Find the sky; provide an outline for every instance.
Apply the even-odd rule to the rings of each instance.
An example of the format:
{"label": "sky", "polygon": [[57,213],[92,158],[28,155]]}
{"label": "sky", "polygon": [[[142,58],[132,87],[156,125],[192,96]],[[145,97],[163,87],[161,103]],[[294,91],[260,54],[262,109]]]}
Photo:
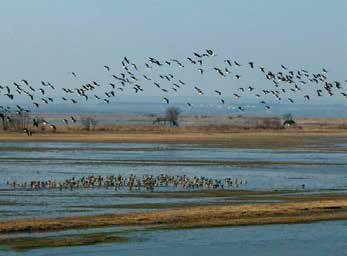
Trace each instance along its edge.
{"label": "sky", "polygon": [[[159,58],[185,58],[195,52],[201,52],[207,49],[213,49],[221,60],[228,58],[239,60],[243,64],[251,60],[270,68],[277,68],[282,64],[291,67],[302,68],[318,72],[324,67],[328,69],[331,78],[343,81],[347,79],[346,69],[347,59],[347,27],[346,23],[347,1],[343,0],[326,1],[318,0],[293,0],[289,1],[273,0],[225,0],[215,1],[201,0],[197,1],[189,0],[164,1],[154,0],[128,0],[124,1],[100,0],[42,0],[24,1],[14,0],[8,1],[2,0],[0,12],[0,71],[0,86],[25,78],[34,84],[42,80],[50,81],[59,87],[73,87],[78,85],[71,77],[70,71],[74,71],[79,75],[81,83],[91,80],[106,82],[109,77],[102,65],[109,65],[114,73],[122,72],[120,62],[124,55],[135,62],[142,62],[149,56],[155,56]],[[187,71],[183,77],[206,88],[210,87],[222,89],[227,94],[232,94],[233,88],[224,81],[218,81],[212,76],[204,81],[198,76]],[[143,94],[147,96],[158,96],[162,95],[154,88],[149,87]],[[343,97],[326,99],[330,103],[343,102]],[[194,96],[194,90],[183,90],[183,96]],[[247,83],[261,83],[265,82],[251,78]],[[123,95],[134,95],[131,90]]]}

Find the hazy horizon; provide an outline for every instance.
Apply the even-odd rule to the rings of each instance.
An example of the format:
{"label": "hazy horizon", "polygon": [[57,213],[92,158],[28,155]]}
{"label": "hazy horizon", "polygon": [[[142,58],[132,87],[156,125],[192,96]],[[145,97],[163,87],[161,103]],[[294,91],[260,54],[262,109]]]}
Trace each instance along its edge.
{"label": "hazy horizon", "polygon": [[[217,102],[214,97],[204,97],[204,100],[194,101],[193,97],[189,98],[192,103],[192,107],[188,107],[185,101],[187,98],[182,99],[172,104],[168,105],[160,101],[160,97],[156,97],[152,96],[139,102],[137,97],[125,97],[109,104],[97,103],[90,103],[85,105],[81,104],[74,105],[68,104],[51,104],[46,107],[41,109],[32,109],[32,115],[61,115],[69,113],[77,115],[82,114],[129,115],[157,115],[164,114],[167,108],[173,106],[178,107],[183,115],[219,115],[223,116],[228,115],[260,116],[281,116],[290,113],[297,117],[347,117],[347,104],[342,105],[337,103],[331,103],[323,105],[317,104],[307,104],[273,103],[271,111],[265,110],[262,106],[251,101],[245,101],[237,105],[223,105]],[[236,107],[240,105],[247,110],[242,112]]]}

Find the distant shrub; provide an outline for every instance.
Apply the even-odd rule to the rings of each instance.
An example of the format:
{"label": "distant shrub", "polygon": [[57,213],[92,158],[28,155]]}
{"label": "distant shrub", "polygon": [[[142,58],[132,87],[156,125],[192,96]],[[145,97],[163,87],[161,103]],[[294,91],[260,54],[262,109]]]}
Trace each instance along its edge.
{"label": "distant shrub", "polygon": [[87,117],[81,117],[80,120],[82,127],[83,125],[84,130],[91,131],[89,130],[93,130],[98,123],[98,121],[94,118],[89,116]]}
{"label": "distant shrub", "polygon": [[2,125],[2,129],[4,130],[21,131],[25,128],[29,127],[31,124],[31,116],[29,113],[25,112],[21,112],[19,113],[11,114],[7,114],[2,117],[1,115]]}
{"label": "distant shrub", "polygon": [[282,123],[280,118],[264,118],[260,120],[259,120],[256,125],[256,128],[269,129],[282,129],[283,127]]}

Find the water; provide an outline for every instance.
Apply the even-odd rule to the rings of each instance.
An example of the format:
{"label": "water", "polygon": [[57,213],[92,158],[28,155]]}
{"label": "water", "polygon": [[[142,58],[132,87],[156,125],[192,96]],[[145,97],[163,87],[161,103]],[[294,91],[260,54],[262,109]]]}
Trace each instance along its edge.
{"label": "water", "polygon": [[232,227],[217,228],[148,232],[141,235],[147,240],[124,243],[102,244],[87,246],[36,249],[25,252],[17,253],[12,251],[0,252],[0,255],[6,255],[10,256],[21,255],[39,256],[48,255],[54,256],[65,255],[70,255],[74,256],[81,255],[117,255],[121,256],[136,255],[165,255],[169,256],[174,255],[240,255],[245,256],[252,255],[281,255],[285,256],[294,255],[313,255],[317,256],[324,255],[347,255],[347,221],[337,221],[333,222],[321,222],[309,224],[276,225],[260,226]]}
{"label": "water", "polygon": [[[85,159],[110,160],[114,159],[135,160],[197,160],[240,161],[291,161],[323,163],[342,163],[347,164],[346,152],[331,152],[299,151],[256,149],[239,149],[217,148],[189,147],[173,145],[152,145],[151,148],[148,144],[142,149],[143,145],[135,145],[141,149],[135,151],[119,148],[116,150],[102,150],[102,148],[97,150],[90,145],[83,150],[74,147],[75,145],[69,145],[65,150],[53,149],[49,149],[52,145],[47,145],[48,151],[37,151],[33,149],[30,151],[20,151],[14,150],[2,151],[0,159],[15,157],[16,158],[58,158],[77,159]],[[73,149],[67,150],[69,146]],[[106,148],[109,149],[109,144]]]}
{"label": "water", "polygon": [[[28,182],[35,180],[54,180],[61,181],[74,177],[78,178],[87,175],[124,175],[135,174],[139,176],[146,174],[158,175],[162,173],[172,175],[201,176],[215,178],[225,178],[230,177],[249,181],[240,189],[255,190],[301,190],[301,185],[305,183],[305,188],[310,191],[331,190],[347,190],[347,152],[326,152],[309,150],[303,151],[296,150],[242,149],[210,147],[206,147],[199,145],[173,144],[84,143],[21,142],[23,143],[0,143],[1,152],[0,161],[0,220],[18,218],[67,216],[128,211],[135,211],[131,209],[77,208],[84,205],[151,203],[163,203],[201,201],[201,199],[162,199],[115,197],[114,194],[128,192],[124,190],[117,191],[103,188],[66,190],[46,190],[36,191],[10,190],[7,181],[15,181],[19,183]],[[248,165],[229,165],[228,161],[279,161],[292,162],[292,164],[260,165],[256,166]],[[118,160],[142,160],[146,162],[119,162]],[[166,162],[157,163],[158,160],[178,161],[168,165]],[[218,161],[218,163],[204,164],[200,160],[209,161]]]}
{"label": "water", "polygon": [[[300,186],[304,183],[308,192],[347,190],[347,152],[306,150],[237,149],[233,148],[205,147],[201,145],[173,144],[83,143],[20,142],[22,143],[0,143],[1,152],[0,159],[0,220],[40,217],[56,217],[145,210],[141,209],[97,208],[92,206],[120,204],[195,202],[223,202],[226,198],[140,198],[116,197],[115,193],[124,193],[128,191],[101,188],[65,190],[42,190],[38,191],[24,190],[10,190],[5,181],[27,182],[34,180],[62,180],[73,177],[78,178],[87,175],[127,175],[160,174],[198,176],[217,178],[236,177],[249,182],[240,188],[250,190],[268,190],[281,189],[296,190],[300,193],[304,192]],[[135,239],[128,243],[99,244],[86,246],[36,249],[22,252],[0,250],[0,255],[156,255],[209,255],[213,254],[226,255],[346,255],[347,247],[347,221],[338,221],[307,224],[236,227],[184,230],[129,233],[130,237]],[[107,229],[71,231],[51,233],[19,234],[23,236],[48,236],[73,232],[92,232],[107,231]],[[266,165],[249,165],[247,161],[270,161],[287,162],[286,164]],[[227,202],[238,202],[240,198],[230,197]],[[229,163],[231,161],[241,161],[243,165]],[[200,161],[219,161],[207,164]],[[338,148],[345,147],[339,143]],[[92,208],[84,208],[87,204]],[[168,188],[159,188],[163,191]],[[335,146],[330,143],[330,148]]]}

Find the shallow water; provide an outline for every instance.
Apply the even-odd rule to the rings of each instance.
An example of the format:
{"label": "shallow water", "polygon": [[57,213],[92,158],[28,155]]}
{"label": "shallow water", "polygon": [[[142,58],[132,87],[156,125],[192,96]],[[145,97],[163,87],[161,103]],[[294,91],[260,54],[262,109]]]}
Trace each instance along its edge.
{"label": "shallow water", "polygon": [[[60,181],[74,177],[78,178],[87,175],[124,175],[135,174],[139,176],[146,174],[158,175],[162,173],[172,175],[201,176],[215,178],[236,178],[248,181],[247,185],[240,186],[240,189],[255,190],[302,190],[300,185],[305,184],[305,188],[310,191],[329,190],[347,190],[347,152],[324,152],[289,150],[238,149],[230,148],[204,147],[200,145],[172,144],[87,143],[68,143],[26,142],[24,143],[0,143],[1,152],[0,159],[0,219],[61,216],[128,211],[127,209],[89,209],[70,208],[68,206],[110,204],[187,202],[194,201],[203,201],[199,199],[154,199],[115,197],[111,195],[128,191],[120,190],[97,188],[89,189],[37,191],[9,190],[6,181],[27,182],[34,180],[56,180]],[[294,164],[257,166],[232,166],[222,163],[229,160],[242,161],[281,161],[292,162]],[[169,165],[165,164],[133,162],[128,164],[102,161],[97,163],[92,159],[107,160],[118,159],[141,160],[177,160],[177,162]],[[218,164],[201,165],[197,162],[192,165],[184,164],[182,160],[198,161],[202,160],[219,160]],[[34,148],[36,151],[23,151],[22,148]],[[33,158],[36,160],[27,162],[25,158]],[[8,157],[20,157],[14,161]],[[296,164],[304,161],[305,165]],[[313,162],[317,165],[307,165]],[[89,149],[82,151],[78,148]],[[163,191],[168,188],[159,188]]]}
{"label": "shallow water", "polygon": [[[40,160],[40,158],[57,159],[62,158],[67,160],[72,159],[86,160],[90,159],[101,160],[117,160],[121,159],[128,160],[207,160],[230,161],[283,161],[325,163],[334,163],[347,164],[347,152],[342,152],[299,150],[246,149],[210,147],[206,147],[199,145],[175,144],[146,144],[114,143],[68,143],[34,142],[24,142],[20,143],[0,143],[0,148],[4,148],[1,152],[0,159],[13,158],[23,158]],[[22,151],[21,148],[30,148],[32,151]]]}
{"label": "shallow water", "polygon": [[294,255],[313,255],[317,256],[324,255],[347,255],[347,221],[337,221],[333,222],[321,222],[309,224],[276,225],[260,226],[230,227],[219,228],[178,230],[168,231],[144,232],[134,237],[146,239],[143,241],[135,241],[126,243],[101,244],[86,246],[36,249],[19,253],[12,251],[0,251],[0,255],[7,255],[11,256],[20,255],[30,255],[35,256],[52,255],[118,255],[122,256],[135,255],[209,255],[242,255],[246,256],[251,255],[281,255],[285,256]]}
{"label": "shallow water", "polygon": [[[191,202],[222,202],[225,198],[141,198],[115,197],[114,193],[124,193],[129,191],[99,188],[66,190],[10,190],[5,181],[28,182],[35,180],[56,180],[61,181],[68,178],[90,175],[124,175],[135,174],[139,176],[146,174],[158,175],[162,173],[172,175],[204,176],[214,178],[236,178],[249,181],[239,189],[256,190],[291,190],[314,193],[324,190],[329,192],[338,190],[347,191],[347,152],[256,149],[242,149],[207,147],[200,145],[172,144],[84,143],[65,143],[30,142],[26,143],[0,143],[0,220],[21,218],[68,216],[102,213],[138,211],[144,209],[124,209],[82,208],[77,206],[92,205]],[[168,231],[144,232],[128,235],[136,239],[128,243],[99,244],[87,246],[36,249],[19,253],[0,249],[0,255],[209,255],[213,254],[226,255],[347,255],[347,221],[338,221],[307,224],[235,227]],[[261,165],[255,166],[245,164],[241,166],[227,164],[231,161],[277,161],[292,162],[292,164]],[[127,164],[115,161],[109,162],[104,160],[130,159]],[[169,165],[164,162],[157,164],[156,160],[178,161]],[[106,231],[110,229],[97,229],[97,231],[86,230],[74,232],[93,232]],[[219,163],[201,164],[200,160],[217,161]],[[43,236],[63,233],[61,232],[47,234],[35,233],[34,236]],[[145,164],[131,160],[155,160]],[[238,202],[238,197],[230,197],[229,202]],[[184,163],[185,160],[193,161],[194,165]],[[170,188],[157,188],[163,192]],[[300,187],[305,183],[305,191]],[[63,231],[69,233],[75,231]]]}

